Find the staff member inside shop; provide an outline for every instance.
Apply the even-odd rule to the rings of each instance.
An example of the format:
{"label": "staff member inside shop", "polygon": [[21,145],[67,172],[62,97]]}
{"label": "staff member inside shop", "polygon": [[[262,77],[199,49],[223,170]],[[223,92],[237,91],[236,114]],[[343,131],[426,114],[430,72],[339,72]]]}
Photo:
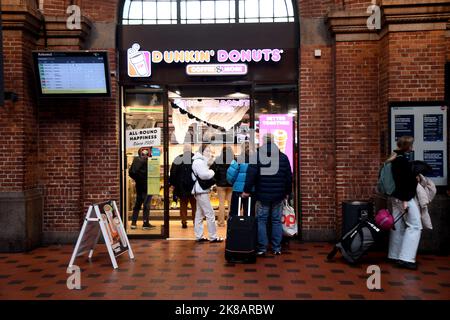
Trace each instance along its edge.
{"label": "staff member inside shop", "polygon": [[148,188],[147,184],[148,174],[148,159],[151,155],[150,148],[145,147],[141,147],[138,151],[138,155],[139,156],[135,157],[129,170],[129,176],[135,181],[136,193],[136,200],[134,205],[132,218],[131,229],[136,229],[138,225],[136,225],[140,210],[143,204],[143,229],[147,231],[156,227],[152,225],[149,222],[150,205],[152,197],[151,195],[148,195]]}

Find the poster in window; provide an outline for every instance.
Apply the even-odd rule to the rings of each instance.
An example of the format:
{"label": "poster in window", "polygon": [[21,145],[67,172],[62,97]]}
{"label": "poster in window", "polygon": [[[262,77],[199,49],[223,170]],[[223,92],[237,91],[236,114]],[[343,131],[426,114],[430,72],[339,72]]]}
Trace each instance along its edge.
{"label": "poster in window", "polygon": [[432,177],[439,178],[444,176],[444,163],[443,158],[444,158],[442,150],[424,150],[423,155],[423,161],[430,165],[432,169],[432,174],[429,176]]}
{"label": "poster in window", "polygon": [[402,136],[410,136],[414,137],[414,115],[404,115],[400,114],[402,115],[395,115],[395,140],[397,141],[398,138]]}
{"label": "poster in window", "polygon": [[158,156],[152,156],[154,157],[148,159],[148,169],[147,190],[147,194],[150,195],[159,195],[160,191],[160,157]]}
{"label": "poster in window", "polygon": [[443,114],[424,114],[423,117],[423,136],[424,142],[443,142],[444,123],[444,119]]}

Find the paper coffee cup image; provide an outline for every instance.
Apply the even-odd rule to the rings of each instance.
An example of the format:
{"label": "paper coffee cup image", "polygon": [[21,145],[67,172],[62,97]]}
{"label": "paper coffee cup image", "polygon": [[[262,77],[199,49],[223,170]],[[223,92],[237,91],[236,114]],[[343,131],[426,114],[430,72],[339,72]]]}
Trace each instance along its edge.
{"label": "paper coffee cup image", "polygon": [[277,145],[281,152],[285,152],[288,135],[286,131],[281,129],[280,129],[273,131],[274,141],[276,145]]}
{"label": "paper coffee cup image", "polygon": [[130,55],[129,60],[138,74],[138,75],[143,76],[145,76],[149,74],[149,69],[143,52],[137,52]]}

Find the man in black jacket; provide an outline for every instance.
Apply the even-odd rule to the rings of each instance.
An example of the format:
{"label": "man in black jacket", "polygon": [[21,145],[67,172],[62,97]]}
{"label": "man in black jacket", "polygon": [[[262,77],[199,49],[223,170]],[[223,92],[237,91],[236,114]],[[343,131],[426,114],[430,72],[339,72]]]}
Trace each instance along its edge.
{"label": "man in black jacket", "polygon": [[138,156],[134,158],[133,162],[129,170],[129,176],[135,181],[136,191],[136,199],[133,211],[131,229],[135,229],[138,227],[136,225],[138,217],[142,204],[144,205],[143,214],[143,230],[150,230],[156,227],[149,223],[150,204],[152,196],[147,194],[148,164],[148,157],[151,156],[149,148],[142,147],[138,151]]}
{"label": "man in black jacket", "polygon": [[180,201],[180,215],[182,224],[182,228],[187,228],[187,217],[188,201],[191,205],[193,221],[195,217],[196,205],[195,197],[192,194],[192,190],[194,183],[191,176],[192,172],[192,158],[193,156],[191,144],[185,144],[184,146],[183,153],[175,158],[172,164],[170,171],[169,184],[174,187],[173,191],[174,201],[178,198]]}
{"label": "man in black jacket", "polygon": [[280,151],[273,141],[273,135],[266,135],[264,138],[265,144],[258,149],[256,163],[249,165],[243,197],[248,197],[253,187],[255,187],[254,197],[256,201],[256,213],[258,224],[258,255],[264,255],[267,250],[268,241],[267,230],[267,226],[269,215],[271,219],[271,243],[273,255],[281,255],[282,227],[281,221],[283,206],[283,201],[291,194],[292,188],[292,173],[290,163],[288,157]]}

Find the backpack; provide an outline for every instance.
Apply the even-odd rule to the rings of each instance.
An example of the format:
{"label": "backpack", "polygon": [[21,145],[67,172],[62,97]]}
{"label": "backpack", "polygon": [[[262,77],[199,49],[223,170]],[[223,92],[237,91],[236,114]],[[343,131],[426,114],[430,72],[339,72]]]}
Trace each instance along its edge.
{"label": "backpack", "polygon": [[[379,172],[378,182],[377,183],[377,191],[385,195],[390,196],[394,193],[396,187],[395,184],[394,178],[392,172],[392,163],[393,162],[389,161],[384,163]],[[402,155],[400,155],[396,157],[400,157]]]}
{"label": "backpack", "polygon": [[194,186],[195,182],[192,178],[192,172],[193,174],[192,165],[190,164],[181,163],[178,171],[179,175],[180,183],[179,185],[183,191],[184,192],[190,193],[192,190]]}

